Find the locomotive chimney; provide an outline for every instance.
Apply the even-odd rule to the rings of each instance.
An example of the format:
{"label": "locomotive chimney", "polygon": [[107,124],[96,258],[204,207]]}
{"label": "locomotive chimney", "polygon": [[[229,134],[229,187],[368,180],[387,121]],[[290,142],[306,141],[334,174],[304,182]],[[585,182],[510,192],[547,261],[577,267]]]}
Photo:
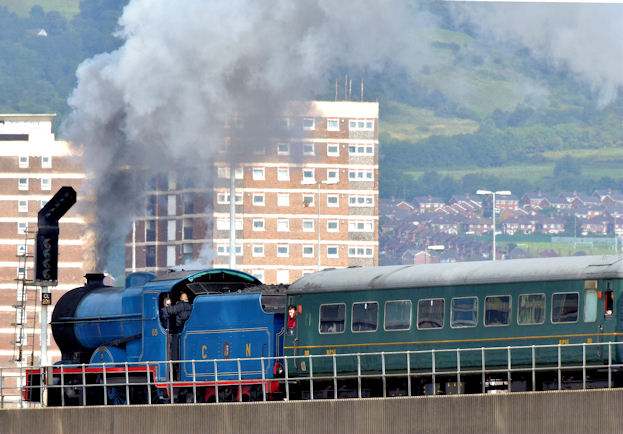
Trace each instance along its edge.
{"label": "locomotive chimney", "polygon": [[84,276],[86,279],[86,283],[85,287],[100,287],[104,286],[104,283],[103,283],[105,276],[103,273],[88,273]]}

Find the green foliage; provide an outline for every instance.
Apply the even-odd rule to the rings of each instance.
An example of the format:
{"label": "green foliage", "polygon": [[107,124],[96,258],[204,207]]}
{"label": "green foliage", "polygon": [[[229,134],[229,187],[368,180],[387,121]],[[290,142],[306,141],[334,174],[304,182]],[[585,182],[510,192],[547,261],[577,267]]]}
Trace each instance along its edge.
{"label": "green foliage", "polygon": [[[118,18],[127,0],[84,0],[80,5],[82,12],[70,21],[63,15],[54,9],[50,2],[38,4],[34,2],[28,16],[19,16],[12,12],[5,6],[0,6],[0,94],[4,96],[0,101],[0,111],[7,113],[53,113],[62,114],[68,111],[66,100],[76,83],[75,72],[78,65],[85,59],[99,52],[112,50],[119,46],[120,41],[112,36]],[[37,34],[44,28],[47,36]]]}

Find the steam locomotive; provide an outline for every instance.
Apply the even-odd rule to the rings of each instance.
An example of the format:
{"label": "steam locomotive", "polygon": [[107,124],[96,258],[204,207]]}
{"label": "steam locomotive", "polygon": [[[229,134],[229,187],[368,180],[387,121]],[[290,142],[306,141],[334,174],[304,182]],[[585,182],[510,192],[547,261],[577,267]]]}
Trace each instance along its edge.
{"label": "steam locomotive", "polygon": [[[224,269],[172,273],[159,277],[149,273],[130,273],[123,289],[103,286],[102,275],[88,275],[86,285],[66,293],[58,302],[52,316],[52,331],[63,358],[48,374],[48,405],[68,405],[280,399],[466,393],[482,392],[501,380],[507,390],[538,390],[581,387],[623,386],[623,255],[595,256],[340,269],[327,270],[305,276],[289,286],[262,285],[255,277],[239,271]],[[174,333],[162,322],[161,311],[167,299],[177,303],[183,291],[188,294],[193,311],[179,333]],[[42,369],[29,372],[26,399],[38,401]],[[287,320],[286,306],[294,306],[297,315],[294,323]],[[494,374],[509,366],[517,371]],[[561,373],[560,366],[574,366]]]}

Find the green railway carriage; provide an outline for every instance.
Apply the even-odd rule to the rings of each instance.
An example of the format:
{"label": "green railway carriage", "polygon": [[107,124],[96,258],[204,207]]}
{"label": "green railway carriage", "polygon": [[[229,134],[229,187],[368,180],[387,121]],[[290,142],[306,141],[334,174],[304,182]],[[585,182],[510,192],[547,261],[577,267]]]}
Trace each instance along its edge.
{"label": "green railway carriage", "polygon": [[[561,357],[565,363],[618,363],[623,361],[623,345],[608,346],[608,342],[623,342],[623,255],[554,258],[339,269],[327,270],[303,277],[291,285],[288,292],[288,304],[296,306],[298,313],[295,327],[285,336],[284,355],[303,356],[288,364],[289,374],[296,375],[348,372],[380,373],[454,372],[500,367],[531,367],[535,359],[541,374],[536,381],[528,375],[518,375],[512,380],[515,388],[548,388],[547,367],[556,367]],[[464,375],[462,387],[483,388],[482,375]],[[570,344],[560,347],[538,348],[536,356],[531,345]],[[590,373],[598,381],[599,371]],[[462,348],[459,355],[451,349]],[[584,348],[577,344],[591,343]]]}

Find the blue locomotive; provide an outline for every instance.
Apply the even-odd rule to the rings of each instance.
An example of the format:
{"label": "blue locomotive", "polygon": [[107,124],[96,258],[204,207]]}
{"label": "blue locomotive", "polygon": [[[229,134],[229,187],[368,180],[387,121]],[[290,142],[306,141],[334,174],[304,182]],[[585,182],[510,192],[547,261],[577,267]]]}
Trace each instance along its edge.
{"label": "blue locomotive", "polygon": [[[124,288],[104,286],[102,274],[88,274],[85,286],[69,291],[60,298],[55,307],[51,323],[53,335],[61,351],[62,361],[54,367],[53,381],[48,390],[48,404],[53,405],[89,405],[114,403],[179,402],[209,402],[216,400],[215,379],[220,383],[220,400],[255,399],[275,387],[270,381],[277,371],[262,359],[278,361],[282,354],[285,301],[285,287],[264,285],[250,274],[228,269],[211,269],[197,272],[177,271],[159,277],[150,273],[135,273],[128,275]],[[179,330],[165,322],[163,316],[168,299],[175,306],[185,293],[192,312]],[[30,385],[39,384],[39,372],[30,372]],[[37,400],[36,389],[31,389],[30,400]],[[137,384],[127,387],[114,384]]]}
{"label": "blue locomotive", "polygon": [[[289,286],[265,285],[247,273],[225,269],[171,273],[158,277],[149,273],[130,273],[123,288],[103,286],[103,275],[88,275],[86,285],[66,293],[56,304],[51,323],[54,337],[62,353],[62,362],[54,366],[47,390],[49,405],[175,402],[206,402],[288,398],[374,396],[481,392],[497,381],[505,381],[507,390],[539,390],[566,387],[623,385],[623,255],[595,256],[324,270],[304,277]],[[178,330],[165,322],[166,300],[181,304],[184,292],[192,308],[187,319]],[[26,399],[37,401],[42,370],[29,373]],[[562,373],[560,366],[574,366]],[[510,366],[518,372],[503,371]]]}

